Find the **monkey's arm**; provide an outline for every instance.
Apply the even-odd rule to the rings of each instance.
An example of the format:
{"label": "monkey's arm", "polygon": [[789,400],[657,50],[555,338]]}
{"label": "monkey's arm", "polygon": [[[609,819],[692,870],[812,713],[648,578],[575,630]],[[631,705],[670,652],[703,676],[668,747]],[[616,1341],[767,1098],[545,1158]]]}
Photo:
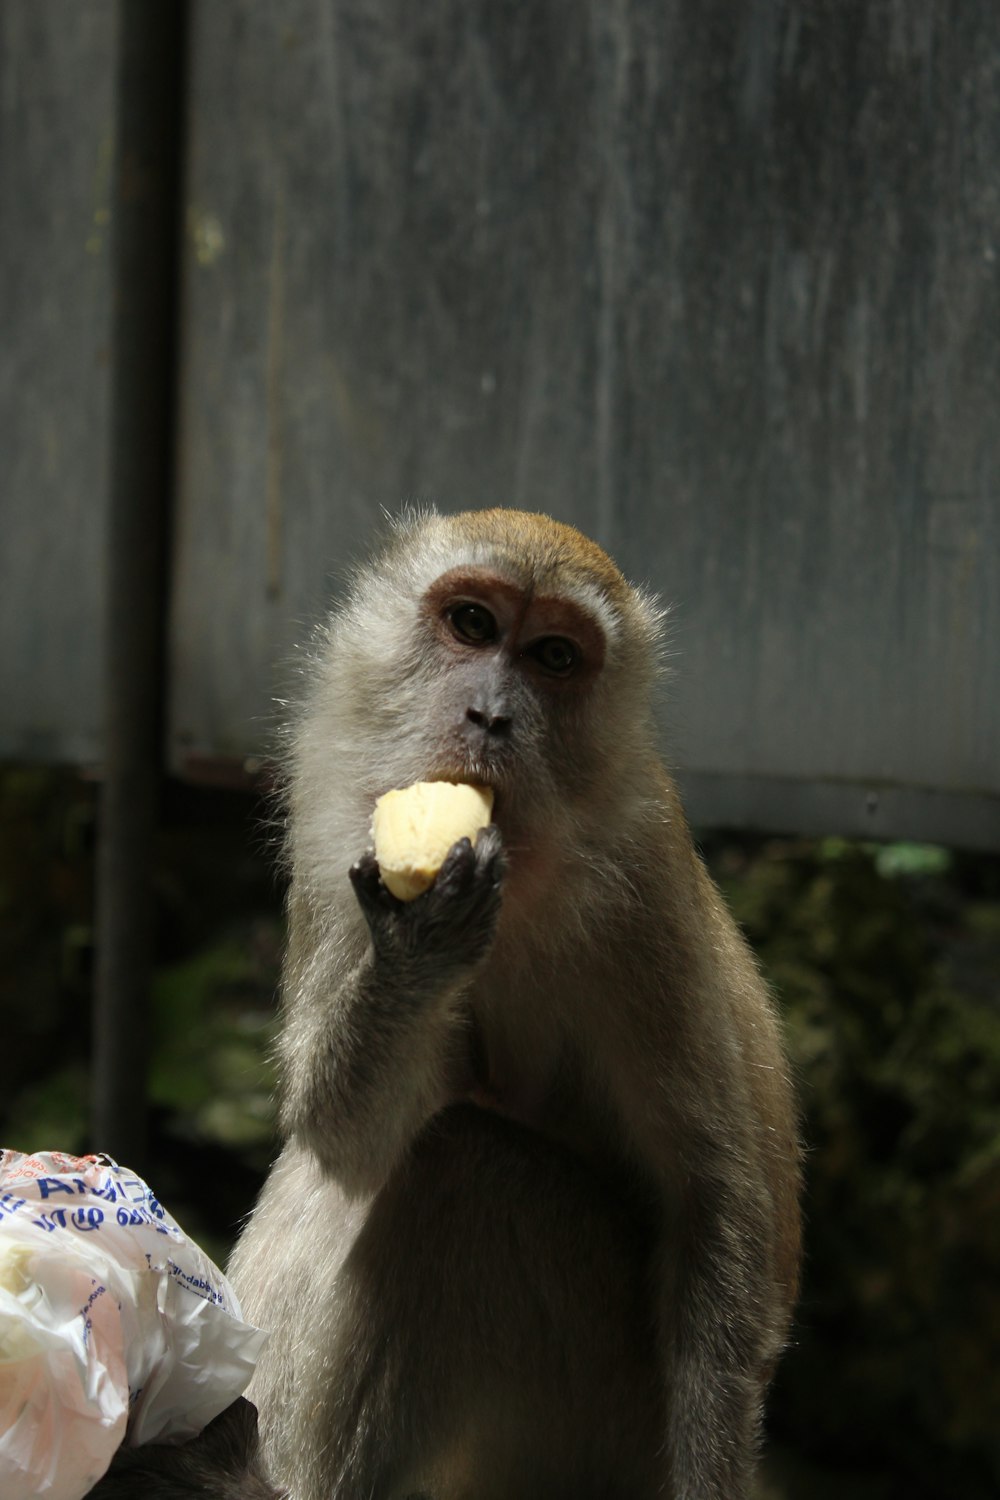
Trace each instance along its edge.
{"label": "monkey's arm", "polygon": [[381,885],[374,856],[367,853],[349,873],[369,930],[369,941],[361,956],[345,966],[342,944],[321,931],[315,919],[293,918],[286,997],[287,1021],[280,1044],[284,1086],[280,1121],[286,1134],[294,1134],[351,1196],[378,1189],[420,1129],[452,1097],[449,1070],[460,1045],[462,1024],[457,1002],[492,941],[499,910],[504,858],[498,831],[492,826],[480,834],[475,846],[462,839],[450,852],[432,889],[412,902],[401,903]]}
{"label": "monkey's arm", "polygon": [[[652,1107],[632,1135],[632,1147],[644,1157],[646,1178],[661,1203],[659,1240],[651,1262],[655,1316],[663,1382],[663,1485],[671,1500],[748,1500],[756,1452],[763,1396],[769,1372],[782,1344],[787,1318],[787,1300],[778,1281],[775,1252],[775,1206],[752,1147],[742,1136],[741,1121],[712,1123],[707,1132],[673,1110],[658,1123]],[[666,1090],[678,1082],[666,1068],[655,1083],[647,1077],[634,1096],[648,1105],[658,1086]]]}
{"label": "monkey's arm", "polygon": [[776,1304],[767,1246],[771,1233],[767,1210],[745,1184],[732,1181],[733,1163],[712,1176],[701,1170],[676,1200],[678,1212],[669,1247],[663,1246],[657,1309],[667,1374],[666,1453],[670,1495],[678,1500],[747,1500],[755,1460],[766,1373],[780,1346],[784,1312]]}
{"label": "monkey's arm", "polygon": [[669,982],[635,997],[636,1010],[621,1017],[609,1050],[610,1084],[633,1153],[661,1204],[661,1240],[654,1263],[656,1310],[665,1384],[664,1477],[671,1500],[747,1500],[755,1456],[762,1401],[769,1373],[782,1347],[795,1288],[798,1226],[795,1191],[798,1168],[793,1107],[770,1003],[748,953],[712,903],[708,940],[691,951],[711,958],[688,957],[678,937],[663,964]]}

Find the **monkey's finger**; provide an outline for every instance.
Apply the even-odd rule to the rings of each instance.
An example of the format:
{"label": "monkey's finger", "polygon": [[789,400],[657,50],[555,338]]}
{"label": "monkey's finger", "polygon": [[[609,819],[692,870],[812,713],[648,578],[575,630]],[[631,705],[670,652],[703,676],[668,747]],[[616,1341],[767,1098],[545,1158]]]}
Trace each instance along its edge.
{"label": "monkey's finger", "polygon": [[506,855],[501,834],[497,825],[492,823],[479,830],[475,846],[475,852],[477,863],[488,871],[491,877],[498,882],[502,879],[506,869]]}
{"label": "monkey's finger", "polygon": [[475,855],[471,841],[467,836],[456,842],[448,852],[437,876],[433,889],[445,898],[450,897],[467,887],[473,879],[476,865]]}
{"label": "monkey's finger", "polygon": [[354,865],[349,868],[348,874],[359,900],[370,905],[380,900],[385,888],[381,883],[378,862],[372,850],[367,850]]}

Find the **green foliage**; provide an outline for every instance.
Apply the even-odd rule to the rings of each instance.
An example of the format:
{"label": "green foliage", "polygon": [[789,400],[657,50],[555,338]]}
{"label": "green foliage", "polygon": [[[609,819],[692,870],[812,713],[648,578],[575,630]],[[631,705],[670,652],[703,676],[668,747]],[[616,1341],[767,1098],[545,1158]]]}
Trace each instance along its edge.
{"label": "green foliage", "polygon": [[18,1096],[17,1108],[3,1143],[16,1149],[31,1152],[56,1148],[74,1153],[86,1150],[85,1131],[88,1101],[88,1073],[81,1062],[67,1062],[46,1073],[36,1082],[28,1085]]}
{"label": "green foliage", "polygon": [[89,831],[92,827],[93,790],[74,775],[37,768],[0,767],[0,1016],[4,1038],[4,1087],[0,1095],[0,1143],[18,1149],[80,1149],[84,1146],[88,1091],[87,1051],[89,1028],[89,917],[92,901],[92,865]]}
{"label": "green foliage", "polygon": [[149,1092],[151,1102],[185,1115],[187,1129],[210,1140],[266,1160],[274,1134],[272,1102],[275,1079],[270,1060],[275,1021],[269,1005],[262,1004],[260,966],[248,945],[230,938],[188,960],[158,972],[154,989],[154,1040]]}
{"label": "green foliage", "polygon": [[712,865],[779,995],[800,1085],[807,1147],[807,1264],[797,1349],[785,1363],[776,1397],[777,1424],[801,1447],[838,1462],[875,1462],[906,1478],[908,1495],[993,1495],[1000,1480],[1000,1010],[1000,891],[967,899],[949,852],[917,845],[861,846],[828,839],[820,844],[775,843],[752,855],[731,846],[718,849]]}
{"label": "green foliage", "polygon": [[225,928],[216,942],[156,972],[153,1000],[153,1031],[149,1097],[155,1132],[155,1165],[149,1170],[157,1192],[183,1226],[221,1266],[225,1264],[241,1219],[251,1207],[275,1150],[273,1045],[276,1029],[275,1004],[280,946],[280,924],[274,917]]}

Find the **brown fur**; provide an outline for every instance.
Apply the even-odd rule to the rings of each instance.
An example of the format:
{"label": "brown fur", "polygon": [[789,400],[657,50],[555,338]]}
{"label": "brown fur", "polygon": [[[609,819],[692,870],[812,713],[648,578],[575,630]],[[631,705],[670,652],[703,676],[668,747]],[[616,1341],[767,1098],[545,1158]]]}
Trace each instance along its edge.
{"label": "brown fur", "polygon": [[[656,752],[652,707],[660,613],[591,541],[544,517],[492,511],[406,521],[319,640],[312,684],[291,736],[288,845],[292,874],[282,1042],[284,1150],[234,1258],[232,1273],[249,1315],[274,1333],[253,1388],[272,1469],[299,1500],[427,1494],[435,1500],[738,1499],[748,1494],[764,1387],[784,1342],[796,1289],[798,1168],[793,1105],[774,1013],[754,962],[695,852],[672,784]],[[405,909],[385,899],[370,856],[347,881],[347,868],[365,849],[373,799],[391,786],[436,777],[487,781],[497,789],[496,828],[453,856],[432,891]],[[481,651],[441,636],[451,619],[435,585],[456,568],[498,618],[498,639]],[[582,660],[568,681],[547,681],[533,654],[538,631],[583,613]],[[487,709],[504,734],[477,729]]]}

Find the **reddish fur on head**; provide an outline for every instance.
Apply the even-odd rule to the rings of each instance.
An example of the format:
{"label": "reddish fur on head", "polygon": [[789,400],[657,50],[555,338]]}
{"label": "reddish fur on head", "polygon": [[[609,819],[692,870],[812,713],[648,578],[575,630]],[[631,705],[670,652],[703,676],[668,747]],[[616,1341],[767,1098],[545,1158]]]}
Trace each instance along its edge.
{"label": "reddish fur on head", "polygon": [[532,575],[537,582],[558,575],[597,584],[619,608],[627,606],[632,590],[613,561],[601,547],[574,527],[552,519],[546,515],[502,508],[463,512],[449,518],[447,523],[460,536],[474,543],[488,544],[500,556],[506,555],[514,572],[521,577],[528,559]]}

